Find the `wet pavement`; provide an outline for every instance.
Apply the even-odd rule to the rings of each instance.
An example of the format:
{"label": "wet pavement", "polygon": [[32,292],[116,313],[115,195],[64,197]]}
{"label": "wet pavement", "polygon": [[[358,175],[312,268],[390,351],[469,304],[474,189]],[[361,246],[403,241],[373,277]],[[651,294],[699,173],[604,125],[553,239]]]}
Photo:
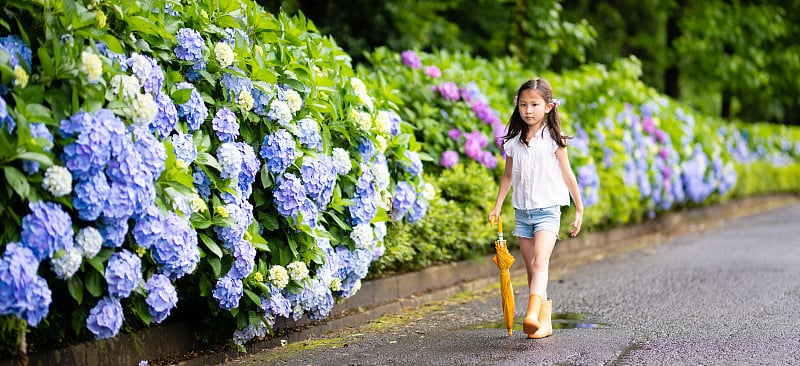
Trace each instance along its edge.
{"label": "wet pavement", "polygon": [[704,232],[678,236],[658,243],[607,255],[601,260],[552,268],[548,293],[553,299],[554,329],[553,336],[539,340],[528,340],[520,327],[528,301],[524,276],[513,276],[516,304],[514,334],[508,338],[503,321],[498,285],[494,284],[414,308],[406,308],[396,314],[313,338],[250,354],[226,363],[233,366],[260,365],[622,365],[800,365],[800,205],[792,205],[746,217],[736,218]]}

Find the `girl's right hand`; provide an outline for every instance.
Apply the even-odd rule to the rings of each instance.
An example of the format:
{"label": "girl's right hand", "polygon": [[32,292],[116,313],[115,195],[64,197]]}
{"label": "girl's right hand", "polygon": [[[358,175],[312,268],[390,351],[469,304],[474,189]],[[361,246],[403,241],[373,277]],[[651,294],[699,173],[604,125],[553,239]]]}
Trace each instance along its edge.
{"label": "girl's right hand", "polygon": [[488,213],[488,220],[490,224],[494,225],[500,217],[500,209],[494,208]]}

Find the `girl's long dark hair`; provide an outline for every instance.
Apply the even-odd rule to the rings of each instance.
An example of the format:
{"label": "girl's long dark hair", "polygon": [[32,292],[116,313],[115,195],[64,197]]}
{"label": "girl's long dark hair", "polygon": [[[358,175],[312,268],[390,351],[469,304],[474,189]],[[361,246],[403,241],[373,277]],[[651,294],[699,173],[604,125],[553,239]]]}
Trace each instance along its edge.
{"label": "girl's long dark hair", "polygon": [[[521,142],[527,146],[528,142],[524,139],[527,136],[529,127],[520,114],[520,113],[515,101],[515,108],[509,120],[508,125],[507,134],[502,137],[504,143],[518,136]],[[561,123],[556,104],[545,116],[545,123],[552,139],[556,142],[559,147],[567,147],[567,139],[569,139],[573,136],[564,136],[561,132]],[[518,100],[522,92],[526,90],[533,89],[539,91],[546,103],[553,103],[553,93],[551,85],[544,79],[539,78],[534,80],[529,80],[522,84],[518,90],[515,99]]]}

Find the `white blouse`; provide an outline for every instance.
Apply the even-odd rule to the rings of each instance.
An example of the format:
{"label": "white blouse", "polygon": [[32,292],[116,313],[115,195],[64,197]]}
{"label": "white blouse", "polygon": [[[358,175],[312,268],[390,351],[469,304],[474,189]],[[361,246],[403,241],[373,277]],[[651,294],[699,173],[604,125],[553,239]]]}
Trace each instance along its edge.
{"label": "white blouse", "polygon": [[566,206],[570,205],[569,192],[563,178],[555,153],[558,146],[555,140],[550,135],[547,129],[544,127],[536,133],[527,146],[517,136],[505,142],[504,147],[507,156],[512,157],[512,206],[516,209],[529,209],[556,206]]}

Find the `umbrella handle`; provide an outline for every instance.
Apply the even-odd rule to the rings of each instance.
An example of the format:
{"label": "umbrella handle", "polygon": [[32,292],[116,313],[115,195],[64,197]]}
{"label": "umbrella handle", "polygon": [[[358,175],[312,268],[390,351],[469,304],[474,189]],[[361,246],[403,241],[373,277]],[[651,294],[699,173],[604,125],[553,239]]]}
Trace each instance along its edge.
{"label": "umbrella handle", "polygon": [[498,235],[502,238],[503,237],[502,224],[502,220],[500,216],[494,217],[496,216],[492,215],[491,219],[491,223],[493,227],[495,223],[495,219],[496,217],[497,227],[497,231]]}

